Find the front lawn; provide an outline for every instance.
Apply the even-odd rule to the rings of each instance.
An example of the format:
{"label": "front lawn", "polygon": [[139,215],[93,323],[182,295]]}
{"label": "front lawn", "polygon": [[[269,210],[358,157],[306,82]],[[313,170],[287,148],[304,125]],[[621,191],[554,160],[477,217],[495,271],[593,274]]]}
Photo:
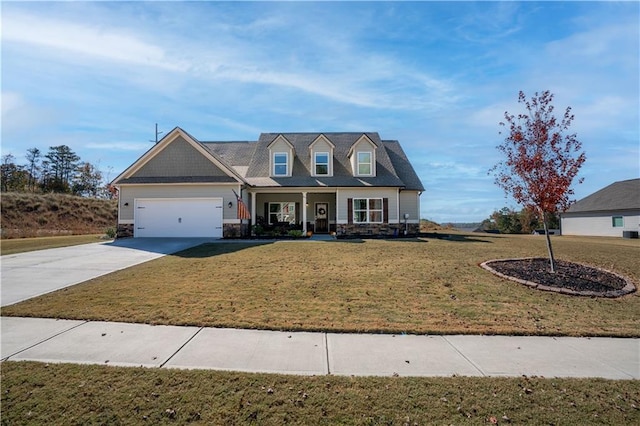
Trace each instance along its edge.
{"label": "front lawn", "polygon": [[199,424],[231,425],[242,424],[277,425],[287,424],[322,425],[383,425],[466,424],[537,424],[577,425],[600,424],[632,425],[640,422],[640,382],[596,379],[559,379],[530,377],[508,378],[380,378],[323,376],[309,377],[206,371],[196,371],[22,362],[4,362],[2,366],[2,424],[66,425],[79,424]]}
{"label": "front lawn", "polygon": [[[453,236],[447,239],[339,241],[331,242],[280,242],[260,244],[225,243],[205,245],[98,278],[91,281],[2,309],[2,315],[47,317],[165,324],[295,330],[446,334],[469,333],[496,334],[594,336],[640,336],[640,298],[637,293],[617,299],[577,297],[538,291],[494,276],[478,266],[482,261],[499,258],[546,256],[544,238],[537,236],[506,236],[471,234]],[[630,277],[637,285],[640,280],[640,242],[625,239],[555,237],[554,246],[558,258],[605,268]]]}

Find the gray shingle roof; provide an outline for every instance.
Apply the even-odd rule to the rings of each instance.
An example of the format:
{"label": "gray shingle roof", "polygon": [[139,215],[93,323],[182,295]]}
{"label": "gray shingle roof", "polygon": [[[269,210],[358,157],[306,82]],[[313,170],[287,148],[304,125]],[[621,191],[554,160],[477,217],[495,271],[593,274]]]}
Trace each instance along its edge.
{"label": "gray shingle roof", "polygon": [[[340,187],[360,187],[365,186],[400,187],[423,191],[423,186],[401,147],[397,141],[382,141],[377,132],[333,132],[331,133],[262,133],[257,142],[202,142],[205,147],[238,171],[252,185],[266,187],[310,187],[317,186]],[[352,172],[348,154],[351,147],[364,133],[379,147],[376,151],[376,177],[355,177]],[[269,167],[270,162],[268,145],[280,135],[284,136],[293,146],[295,154],[291,177],[271,178]],[[312,161],[308,146],[322,134],[335,145],[334,154],[333,177],[321,177],[311,176]]]}
{"label": "gray shingle roof", "polygon": [[576,213],[620,210],[629,210],[640,209],[640,179],[630,179],[632,180],[619,181],[612,184],[580,200],[571,206],[566,213]]}
{"label": "gray shingle roof", "polygon": [[166,176],[164,177],[133,177],[122,179],[117,182],[120,184],[138,184],[145,183],[149,184],[170,183],[230,183],[237,182],[237,180],[229,176]]}
{"label": "gray shingle roof", "polygon": [[424,191],[424,188],[421,181],[412,166],[398,141],[394,140],[384,140],[383,145],[387,151],[389,157],[394,165],[396,172],[400,179],[404,182],[406,189]]}
{"label": "gray shingle roof", "polygon": [[201,142],[209,151],[215,154],[220,158],[228,165],[234,167],[248,167],[251,159],[256,148],[257,144],[254,142],[242,141],[244,142]]}

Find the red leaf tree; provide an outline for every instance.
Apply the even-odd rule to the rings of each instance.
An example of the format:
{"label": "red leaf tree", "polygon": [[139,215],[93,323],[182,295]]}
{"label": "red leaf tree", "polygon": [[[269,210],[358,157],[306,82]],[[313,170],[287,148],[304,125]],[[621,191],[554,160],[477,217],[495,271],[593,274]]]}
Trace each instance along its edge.
{"label": "red leaf tree", "polygon": [[505,121],[499,123],[505,130],[505,140],[497,148],[506,158],[491,169],[495,177],[495,183],[513,197],[517,203],[537,211],[544,226],[550,262],[551,272],[555,272],[555,261],[548,229],[548,214],[564,211],[571,205],[574,192],[571,185],[586,157],[581,145],[575,134],[568,131],[574,117],[571,113],[571,108],[567,107],[562,119],[558,121],[553,113],[553,94],[549,91],[535,94],[529,101],[521,90],[517,102],[524,105],[526,112],[516,116],[505,112]]}

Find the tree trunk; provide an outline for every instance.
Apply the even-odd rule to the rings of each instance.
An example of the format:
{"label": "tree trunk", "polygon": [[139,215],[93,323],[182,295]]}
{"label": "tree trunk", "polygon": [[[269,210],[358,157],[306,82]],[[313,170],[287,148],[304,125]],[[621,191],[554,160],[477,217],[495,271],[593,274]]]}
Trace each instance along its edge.
{"label": "tree trunk", "polygon": [[555,273],[555,260],[552,247],[547,221],[547,214],[543,210],[542,214],[542,218],[544,229],[546,241],[547,248],[549,256],[550,264],[550,269],[551,273]]}

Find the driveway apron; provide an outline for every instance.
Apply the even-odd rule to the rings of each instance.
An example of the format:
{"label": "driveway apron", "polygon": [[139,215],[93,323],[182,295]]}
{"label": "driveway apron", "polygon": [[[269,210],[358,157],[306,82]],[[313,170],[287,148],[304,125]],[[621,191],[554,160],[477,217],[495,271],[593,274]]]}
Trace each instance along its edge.
{"label": "driveway apron", "polygon": [[6,306],[89,280],[93,278],[148,261],[214,240],[198,238],[137,238],[43,250],[4,256],[0,257],[1,281],[1,306]]}

